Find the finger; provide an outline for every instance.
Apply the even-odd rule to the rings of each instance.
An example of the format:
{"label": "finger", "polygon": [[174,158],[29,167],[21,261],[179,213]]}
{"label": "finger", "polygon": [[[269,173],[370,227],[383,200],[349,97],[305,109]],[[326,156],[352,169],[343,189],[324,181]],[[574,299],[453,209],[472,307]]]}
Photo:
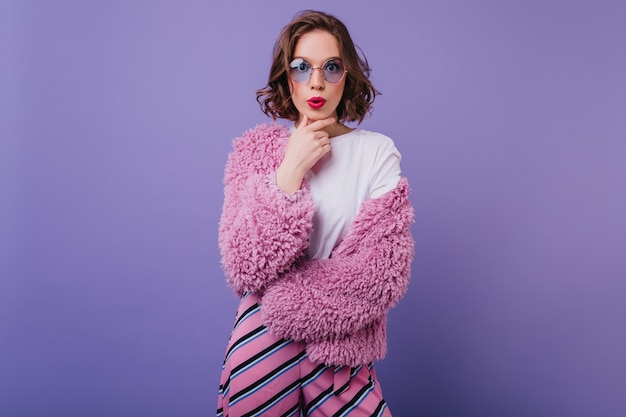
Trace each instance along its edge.
{"label": "finger", "polygon": [[325,145],[330,144],[330,139],[328,135],[324,135],[318,139],[320,146],[324,146]]}
{"label": "finger", "polygon": [[323,140],[324,138],[328,139],[329,137],[329,133],[324,130],[317,130],[312,133],[315,140]]}
{"label": "finger", "polygon": [[303,116],[297,129],[302,129],[308,126],[309,122],[309,120],[306,114],[303,114]]}
{"label": "finger", "polygon": [[318,120],[313,122],[309,124],[309,126],[313,131],[317,131],[331,125],[337,121],[334,117],[329,117],[329,118]]}

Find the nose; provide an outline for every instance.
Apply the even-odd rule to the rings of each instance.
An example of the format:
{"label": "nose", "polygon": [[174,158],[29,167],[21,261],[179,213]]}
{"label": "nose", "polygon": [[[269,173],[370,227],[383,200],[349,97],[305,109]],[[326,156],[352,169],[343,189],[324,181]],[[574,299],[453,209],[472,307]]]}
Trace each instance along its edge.
{"label": "nose", "polygon": [[310,83],[311,89],[318,90],[323,90],[325,85],[325,81],[323,77],[323,70],[322,68],[314,67],[316,68],[312,68],[312,72],[310,78]]}

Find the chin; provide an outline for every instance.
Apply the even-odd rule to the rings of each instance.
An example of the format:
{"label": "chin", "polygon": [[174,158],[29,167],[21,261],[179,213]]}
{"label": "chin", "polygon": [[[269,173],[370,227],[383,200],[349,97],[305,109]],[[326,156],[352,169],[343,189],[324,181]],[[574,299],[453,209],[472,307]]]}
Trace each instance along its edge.
{"label": "chin", "polygon": [[313,121],[326,119],[334,115],[336,113],[334,112],[308,112],[306,113],[309,119]]}
{"label": "chin", "polygon": [[[300,115],[306,115],[310,121],[315,121],[325,119],[334,116],[336,117],[336,112],[333,107],[333,111],[329,111],[323,108],[318,110],[312,109],[305,102],[304,106],[300,107],[296,106],[297,109]],[[325,107],[332,108],[332,104],[330,107],[327,102]]]}

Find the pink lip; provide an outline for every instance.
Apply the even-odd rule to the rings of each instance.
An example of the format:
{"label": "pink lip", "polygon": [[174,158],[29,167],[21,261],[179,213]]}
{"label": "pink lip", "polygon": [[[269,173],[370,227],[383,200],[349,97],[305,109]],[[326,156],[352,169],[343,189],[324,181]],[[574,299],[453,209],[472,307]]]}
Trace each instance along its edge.
{"label": "pink lip", "polygon": [[311,97],[307,102],[310,107],[316,109],[323,107],[326,102],[325,98],[319,97]]}

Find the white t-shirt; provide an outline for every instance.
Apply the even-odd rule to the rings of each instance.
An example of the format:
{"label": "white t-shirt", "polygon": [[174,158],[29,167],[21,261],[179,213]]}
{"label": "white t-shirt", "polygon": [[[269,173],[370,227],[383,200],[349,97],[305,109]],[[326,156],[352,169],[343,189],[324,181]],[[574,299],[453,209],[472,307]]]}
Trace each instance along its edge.
{"label": "white t-shirt", "polygon": [[400,164],[401,156],[391,138],[378,133],[360,129],[356,129],[348,133],[331,138],[331,151],[324,155],[305,176],[310,188],[316,210],[313,220],[313,230],[306,256],[315,259],[326,259],[346,234],[363,201],[378,197],[396,187],[400,179]]}

